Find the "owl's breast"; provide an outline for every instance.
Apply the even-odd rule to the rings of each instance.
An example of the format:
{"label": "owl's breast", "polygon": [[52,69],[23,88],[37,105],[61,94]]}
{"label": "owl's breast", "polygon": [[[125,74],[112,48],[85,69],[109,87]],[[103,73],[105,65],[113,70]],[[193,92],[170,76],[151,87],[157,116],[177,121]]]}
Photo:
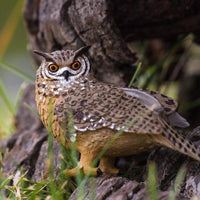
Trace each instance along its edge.
{"label": "owl's breast", "polygon": [[[55,107],[55,105],[63,99],[62,93],[63,94],[66,96],[67,96],[67,92],[65,92],[58,86],[60,85],[49,85],[47,81],[42,81],[44,82],[36,82],[36,87],[35,94],[38,111],[40,115],[41,119],[42,122],[49,132],[52,132],[53,136],[57,139],[60,134],[60,126],[57,120],[57,118],[54,111]],[[63,92],[60,91],[62,90]]]}

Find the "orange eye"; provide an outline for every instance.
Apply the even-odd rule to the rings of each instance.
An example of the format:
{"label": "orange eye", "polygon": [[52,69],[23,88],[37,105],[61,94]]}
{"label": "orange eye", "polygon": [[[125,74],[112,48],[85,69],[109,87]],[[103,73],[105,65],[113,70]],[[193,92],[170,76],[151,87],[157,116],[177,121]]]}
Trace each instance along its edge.
{"label": "orange eye", "polygon": [[55,72],[58,71],[59,67],[56,65],[54,64],[50,64],[52,65],[48,65],[50,66],[48,67],[51,72]]}
{"label": "orange eye", "polygon": [[74,62],[71,66],[71,69],[76,70],[78,70],[80,68],[81,64],[79,61]]}

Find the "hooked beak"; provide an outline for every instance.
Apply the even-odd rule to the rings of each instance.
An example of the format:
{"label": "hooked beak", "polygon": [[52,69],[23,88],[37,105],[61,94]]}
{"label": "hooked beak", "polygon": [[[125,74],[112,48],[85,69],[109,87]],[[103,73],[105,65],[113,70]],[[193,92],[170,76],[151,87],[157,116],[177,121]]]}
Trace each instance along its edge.
{"label": "hooked beak", "polygon": [[70,75],[69,70],[68,72],[67,70],[63,72],[63,76],[65,77],[66,81],[68,81]]}

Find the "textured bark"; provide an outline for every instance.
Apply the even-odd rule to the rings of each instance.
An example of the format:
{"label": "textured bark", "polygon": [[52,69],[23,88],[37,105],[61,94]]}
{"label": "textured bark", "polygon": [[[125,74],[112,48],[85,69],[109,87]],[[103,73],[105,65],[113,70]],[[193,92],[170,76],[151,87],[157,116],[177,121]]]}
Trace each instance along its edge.
{"label": "textured bark", "polygon": [[197,0],[183,0],[185,1],[177,0],[168,0],[164,1],[154,0],[150,1],[140,0],[133,1],[129,0],[125,0],[122,2],[119,0],[115,1],[113,11],[118,14],[113,15],[122,35],[127,40],[134,40],[152,38],[159,38],[172,39],[178,35],[181,34],[193,32],[198,34],[200,30],[199,26],[200,18],[199,7],[200,9],[200,2]]}
{"label": "textured bark", "polygon": [[127,40],[131,41],[140,39],[157,38],[173,39],[180,34],[192,32],[198,33],[200,29],[198,24],[200,16],[199,12],[200,4],[198,0],[172,1],[168,0],[164,2],[157,0],[150,1],[138,0],[133,2],[129,0],[121,1],[98,0],[94,1],[88,0],[84,1],[78,0],[57,0],[56,2],[49,0],[27,0],[24,15],[29,34],[31,46],[31,50],[38,49],[49,52],[58,49],[76,49],[84,45],[92,45],[89,53],[93,62],[94,67],[97,72],[97,77],[101,80],[108,82],[113,82],[119,85],[123,85],[129,81],[131,66],[136,59],[135,53],[126,42]]}
{"label": "textured bark", "polygon": [[[172,1],[168,0],[163,2],[156,0],[149,1],[139,0],[134,1],[130,0],[118,1],[98,0],[94,1],[88,0],[84,1],[78,0],[57,0],[56,3],[52,0],[27,0],[25,6],[24,15],[30,40],[31,50],[38,49],[48,52],[59,49],[77,49],[84,45],[92,45],[89,53],[98,79],[108,82],[113,82],[119,85],[124,85],[129,82],[131,75],[130,70],[132,70],[131,66],[136,60],[136,55],[127,42],[140,39],[159,37],[166,39],[173,39],[180,34],[192,32],[196,33],[200,32],[199,24],[200,18],[200,2],[197,0],[176,0]],[[91,178],[85,188],[85,199],[89,198],[91,194],[90,181],[95,182],[95,199],[117,199],[146,200],[148,191],[143,183],[146,179],[147,175],[146,170],[142,170],[138,173],[135,169],[139,166],[142,169],[146,168],[148,162],[155,161],[157,168],[159,191],[159,199],[167,199],[168,191],[173,184],[178,171],[184,163],[186,166],[186,176],[177,195],[177,199],[190,199],[195,195],[200,195],[199,186],[200,180],[199,176],[200,165],[198,162],[166,148],[161,148],[154,151],[150,154],[146,153],[137,156],[125,158],[120,158],[116,164],[120,169],[122,176],[128,171],[130,174],[128,178],[116,177],[106,175],[96,178]],[[23,167],[24,171],[29,170],[28,174],[33,180],[38,181],[42,179],[42,175],[47,174],[46,165],[48,144],[47,143],[47,132],[37,116],[30,111],[23,103],[26,103],[36,110],[36,106],[34,98],[34,86],[29,85],[25,90],[16,119],[16,132],[9,138],[5,141],[0,142],[0,148],[4,153],[2,164],[2,172],[8,175],[15,174],[16,180],[20,172],[19,167]],[[59,145],[54,140],[54,161],[55,177],[57,174],[57,170],[60,164],[58,156],[60,149]],[[200,126],[190,133],[190,138],[200,146]],[[72,195],[70,199],[74,200],[77,194],[77,189]],[[33,57],[37,64],[39,63],[39,57]],[[129,177],[136,177],[137,177],[133,180]]]}
{"label": "textured bark", "polygon": [[6,151],[3,158],[2,167],[2,172],[8,175],[15,173],[19,170],[20,171],[19,167],[23,166],[24,171],[29,170],[28,176],[32,176],[35,170],[35,164],[38,158],[38,154],[39,154],[42,143],[46,140],[47,136],[47,132],[38,117],[27,108],[25,104],[30,105],[36,111],[36,104],[34,98],[34,85],[27,87],[24,92],[19,108],[19,110],[16,116],[16,131],[11,137],[4,141],[4,146],[1,148],[5,150],[8,147],[8,154]]}
{"label": "textured bark", "polygon": [[130,70],[130,65],[136,61],[135,53],[130,51],[126,44],[120,36],[120,32],[107,9],[109,9],[106,0],[95,1],[91,2],[90,0],[85,1],[57,0],[56,4],[52,1],[41,0],[41,1],[36,0],[34,1],[27,1],[24,14],[26,23],[28,28],[31,45],[31,49],[40,49],[47,52],[59,49],[76,49],[85,45],[91,45],[90,51],[90,55],[93,61],[94,68],[98,71],[98,75],[99,79],[109,82],[114,82],[123,85],[120,78],[121,66],[129,66],[126,70]]}

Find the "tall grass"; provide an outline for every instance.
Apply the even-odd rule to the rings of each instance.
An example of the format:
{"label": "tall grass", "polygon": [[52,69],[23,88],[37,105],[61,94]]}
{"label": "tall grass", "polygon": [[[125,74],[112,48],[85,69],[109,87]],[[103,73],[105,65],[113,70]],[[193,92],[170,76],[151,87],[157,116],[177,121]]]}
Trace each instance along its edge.
{"label": "tall grass", "polygon": [[2,59],[10,43],[17,28],[22,17],[22,9],[24,2],[23,0],[18,0],[20,1],[16,1],[16,4],[11,12],[11,13],[7,20],[6,21],[4,26],[0,33],[0,42],[1,46],[0,51],[0,60]]}
{"label": "tall grass", "polygon": [[[15,2],[15,4],[8,17],[4,22],[3,28],[0,31],[0,42],[1,46],[0,51],[0,68],[8,70],[16,74],[25,80],[29,82],[34,82],[34,78],[29,75],[25,73],[21,70],[9,64],[2,60],[14,36],[18,26],[22,20],[22,10],[24,2],[24,0],[20,0]],[[9,96],[9,91],[6,91],[2,81],[0,81],[0,96],[3,101],[5,105],[1,105],[0,122],[0,138],[3,138],[8,135],[14,131],[14,116],[16,113],[19,104],[19,100],[22,94],[23,88],[18,94],[18,98],[15,104],[12,99]]]}
{"label": "tall grass", "polygon": [[[156,166],[155,163],[151,162],[148,167],[148,175],[147,184],[148,196],[150,200],[159,200],[159,190],[157,180]],[[186,169],[184,165],[183,167],[181,167],[177,174],[177,175],[174,182],[171,187],[167,200],[175,200],[179,192],[181,184],[185,177]]]}

